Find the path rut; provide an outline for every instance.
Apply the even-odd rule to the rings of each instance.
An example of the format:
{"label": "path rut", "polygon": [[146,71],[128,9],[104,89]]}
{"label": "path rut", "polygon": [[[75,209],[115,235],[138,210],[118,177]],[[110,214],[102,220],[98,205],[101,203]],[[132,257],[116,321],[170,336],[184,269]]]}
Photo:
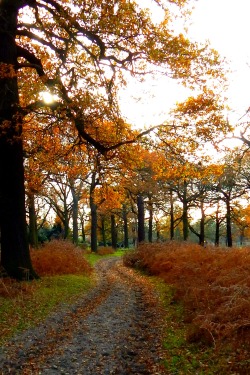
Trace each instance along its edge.
{"label": "path rut", "polygon": [[146,278],[123,266],[121,258],[106,258],[97,263],[96,270],[98,279],[97,284],[89,293],[81,298],[73,305],[62,308],[40,325],[24,332],[9,342],[0,350],[0,369],[2,375],[11,374],[23,375],[30,374],[34,375],[75,374],[81,375],[116,374],[120,375],[135,374],[162,375],[166,373],[161,365],[162,357],[162,336],[164,325],[163,315],[156,293]]}

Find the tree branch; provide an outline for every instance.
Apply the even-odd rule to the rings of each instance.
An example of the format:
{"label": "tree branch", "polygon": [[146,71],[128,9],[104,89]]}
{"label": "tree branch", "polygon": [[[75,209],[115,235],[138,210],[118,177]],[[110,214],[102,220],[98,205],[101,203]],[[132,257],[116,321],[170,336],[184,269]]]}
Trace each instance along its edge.
{"label": "tree branch", "polygon": [[[25,36],[33,40],[35,40],[41,44],[48,47],[59,55],[59,56],[62,60],[64,55],[64,50],[56,47],[50,42],[47,41],[33,33],[27,30],[17,30],[17,35],[21,36]],[[21,46],[20,48],[22,48]]]}

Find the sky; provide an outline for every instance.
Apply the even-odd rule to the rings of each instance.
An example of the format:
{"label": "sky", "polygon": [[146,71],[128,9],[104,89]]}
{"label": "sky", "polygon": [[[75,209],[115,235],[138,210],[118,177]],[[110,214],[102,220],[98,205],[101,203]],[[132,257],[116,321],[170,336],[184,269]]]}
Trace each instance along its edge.
{"label": "sky", "polygon": [[[250,43],[249,39],[250,35],[250,0],[196,0],[192,18],[192,24],[189,28],[189,33],[190,37],[199,42],[210,40],[211,46],[229,61],[232,72],[229,77],[229,88],[227,94],[229,99],[228,104],[231,109],[229,114],[229,118],[232,123],[237,123],[240,118],[245,114],[250,105]],[[140,127],[159,124],[166,119],[168,111],[178,101],[184,100],[188,95],[187,91],[168,80],[161,79],[157,82],[148,81],[142,84],[131,82],[122,96],[122,110],[129,122],[136,126]]]}

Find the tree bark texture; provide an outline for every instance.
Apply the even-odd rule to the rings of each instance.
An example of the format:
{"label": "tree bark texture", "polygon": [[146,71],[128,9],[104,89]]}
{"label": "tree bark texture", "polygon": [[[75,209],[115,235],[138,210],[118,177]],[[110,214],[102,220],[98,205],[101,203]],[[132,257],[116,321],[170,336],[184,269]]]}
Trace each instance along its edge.
{"label": "tree bark texture", "polygon": [[85,227],[84,225],[85,225],[84,219],[81,219],[81,232],[83,244],[86,240]]}
{"label": "tree bark texture", "polygon": [[204,246],[205,242],[205,214],[204,207],[204,203],[202,200],[201,205],[201,214],[200,227],[200,231],[199,244],[202,246]]}
{"label": "tree bark texture", "polygon": [[106,239],[106,235],[105,220],[105,216],[102,215],[101,218],[101,231],[103,246],[105,246],[106,248],[107,243]]}
{"label": "tree bark texture", "polygon": [[173,192],[171,188],[170,191],[170,240],[173,240],[174,238],[174,207]]}
{"label": "tree bark texture", "polygon": [[96,252],[97,252],[97,230],[98,226],[97,215],[97,207],[92,196],[90,196],[90,203],[91,221],[91,251]]}
{"label": "tree bark texture", "polygon": [[1,22],[0,33],[0,211],[1,243],[1,261],[2,265],[10,276],[17,279],[30,279],[38,277],[32,267],[29,251],[25,206],[24,171],[23,161],[22,126],[22,120],[21,116],[18,112],[19,101],[16,71],[17,63],[17,54],[15,38],[17,24],[18,2],[10,1],[0,1],[0,18]]}
{"label": "tree bark texture", "polygon": [[145,240],[145,225],[144,206],[144,202],[143,198],[141,194],[140,193],[137,197],[137,201],[138,217],[138,242],[144,242]]}
{"label": "tree bark texture", "polygon": [[78,203],[79,201],[78,196],[75,190],[73,183],[71,185],[71,190],[73,201],[72,211],[73,227],[73,243],[76,245],[78,245],[78,205],[79,207]]}
{"label": "tree bark texture", "polygon": [[219,206],[218,204],[216,212],[215,227],[215,246],[219,246],[220,230],[220,225],[219,210]]}
{"label": "tree bark texture", "polygon": [[111,238],[112,248],[115,249],[117,248],[117,232],[115,216],[114,214],[111,214]]}
{"label": "tree bark texture", "polygon": [[129,242],[128,221],[126,205],[123,205],[123,224],[124,240],[124,246],[125,248],[129,248]]}
{"label": "tree bark texture", "polygon": [[61,219],[63,223],[63,238],[66,239],[68,238],[69,234],[69,228],[70,212],[67,201],[67,196],[65,193],[64,198],[64,204],[63,206],[64,208],[62,212],[62,219]]}
{"label": "tree bark texture", "polygon": [[232,238],[231,218],[231,210],[230,201],[229,197],[226,201],[226,210],[227,208],[226,217],[226,229],[227,245],[228,247],[232,247],[233,243]]}
{"label": "tree bark texture", "polygon": [[184,180],[184,185],[183,202],[183,219],[182,217],[183,225],[183,239],[185,242],[188,238],[189,231],[188,228],[188,210],[187,193],[187,184]]}
{"label": "tree bark texture", "polygon": [[28,195],[29,216],[29,242],[32,248],[38,248],[38,239],[37,224],[37,220],[35,206],[35,200],[34,193],[30,192]]}
{"label": "tree bark texture", "polygon": [[149,213],[149,219],[148,236],[148,240],[151,244],[153,241],[153,206],[151,196],[149,198],[149,203],[148,207]]}

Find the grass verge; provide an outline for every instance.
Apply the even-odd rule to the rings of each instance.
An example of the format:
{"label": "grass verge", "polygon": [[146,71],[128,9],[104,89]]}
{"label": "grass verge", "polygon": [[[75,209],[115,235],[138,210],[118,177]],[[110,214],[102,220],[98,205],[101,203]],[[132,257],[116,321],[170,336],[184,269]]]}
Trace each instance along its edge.
{"label": "grass verge", "polygon": [[61,275],[59,276],[52,276],[44,277],[40,280],[18,283],[13,280],[11,286],[6,283],[6,290],[11,290],[15,289],[14,295],[6,296],[0,296],[0,332],[1,330],[0,344],[2,344],[17,333],[36,325],[47,317],[51,313],[63,303],[68,305],[74,302],[81,295],[88,292],[94,286],[94,279],[92,276],[72,275]]}
{"label": "grass verge", "polygon": [[96,253],[90,252],[92,253],[86,253],[84,256],[87,261],[93,266],[95,263],[104,258],[111,257],[120,257],[126,254],[126,252],[131,251],[130,249],[120,249],[110,253],[112,252],[105,254]]}
{"label": "grass verge", "polygon": [[28,328],[33,327],[45,319],[49,314],[53,312],[62,304],[70,305],[76,301],[79,296],[89,291],[95,284],[95,276],[91,271],[90,263],[92,266],[98,261],[106,257],[114,256],[118,257],[124,255],[124,250],[120,250],[104,255],[96,254],[92,253],[88,254],[84,254],[81,249],[76,248],[70,243],[66,241],[52,241],[41,249],[32,251],[32,259],[38,273],[43,277],[39,280],[18,282],[8,278],[0,279],[0,345],[4,344],[5,342],[16,334]]}
{"label": "grass verge", "polygon": [[188,337],[190,336],[191,324],[185,321],[185,314],[183,306],[180,301],[176,302],[174,298],[175,292],[173,286],[167,284],[157,277],[148,277],[158,291],[162,303],[164,307],[166,320],[166,327],[164,341],[163,343],[166,355],[163,361],[166,369],[172,375],[186,375],[190,374],[207,375],[227,375],[231,373],[228,367],[228,362],[230,362],[230,348],[222,347],[219,348],[213,345],[209,338],[204,335],[196,339],[199,342],[189,342]]}
{"label": "grass verge", "polygon": [[166,331],[165,344],[166,352],[165,365],[169,374],[228,375],[243,375],[250,374],[250,326],[249,317],[250,299],[249,267],[250,253],[249,248],[236,249],[202,248],[196,245],[171,242],[162,244],[143,244],[134,252],[128,253],[124,259],[125,265],[132,267],[143,272],[155,282],[164,303],[166,314]]}

